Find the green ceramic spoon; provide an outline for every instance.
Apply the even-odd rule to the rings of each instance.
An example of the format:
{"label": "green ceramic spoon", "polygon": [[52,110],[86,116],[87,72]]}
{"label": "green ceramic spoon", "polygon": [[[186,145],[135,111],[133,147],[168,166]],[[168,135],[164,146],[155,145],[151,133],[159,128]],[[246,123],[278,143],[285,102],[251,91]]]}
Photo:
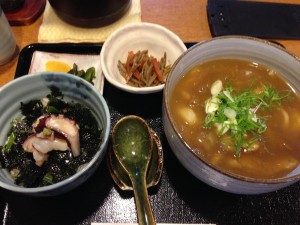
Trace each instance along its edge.
{"label": "green ceramic spoon", "polygon": [[145,121],[139,117],[135,116],[126,116],[117,122],[112,131],[112,147],[117,159],[126,171],[131,180],[134,192],[139,225],[152,225],[156,224],[153,215],[148,197],[146,181],[146,176],[152,153],[153,141],[149,128]]}
{"label": "green ceramic spoon", "polygon": [[[153,146],[151,160],[148,169],[146,177],[146,184],[147,188],[153,187],[159,183],[162,174],[163,166],[163,151],[161,143],[159,138],[157,134],[151,129],[151,133],[154,144]],[[131,191],[133,190],[132,183],[129,176],[127,172],[120,163],[111,148],[108,152],[107,157],[107,162],[110,173],[114,181],[121,190],[127,191]]]}

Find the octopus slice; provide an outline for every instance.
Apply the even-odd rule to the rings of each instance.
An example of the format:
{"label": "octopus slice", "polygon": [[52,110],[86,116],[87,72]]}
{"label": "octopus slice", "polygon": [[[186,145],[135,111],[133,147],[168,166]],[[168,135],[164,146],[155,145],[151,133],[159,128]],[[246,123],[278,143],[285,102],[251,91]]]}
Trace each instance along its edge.
{"label": "octopus slice", "polygon": [[74,120],[71,120],[67,118],[62,115],[57,116],[51,115],[45,122],[45,126],[49,129],[53,130],[64,135],[69,142],[71,146],[71,150],[74,157],[76,157],[80,155],[80,142],[79,131],[79,127]]}
{"label": "octopus slice", "polygon": [[[29,136],[25,141],[22,146],[24,151],[32,153],[36,163],[36,165],[41,166],[44,162],[48,160],[48,155],[47,153],[53,150],[62,151],[71,150],[74,157],[79,156],[80,154],[80,146],[79,127],[75,121],[67,118],[62,115],[45,115],[38,118],[32,125],[34,134]],[[51,132],[43,132],[46,127]]]}
{"label": "octopus slice", "polygon": [[54,150],[64,151],[69,150],[68,144],[66,140],[53,137],[51,138],[40,138],[37,134],[33,134],[26,139],[22,146],[24,150],[24,151],[28,152],[33,153],[33,157],[35,160],[36,165],[41,166],[44,162],[48,160],[48,152]]}
{"label": "octopus slice", "polygon": [[79,131],[79,127],[77,123],[73,120],[71,120],[61,115],[55,116],[57,115],[46,115],[37,119],[37,120],[33,125],[33,130],[36,132],[42,132],[42,129],[46,127],[47,128],[57,132],[61,134],[67,139],[70,144],[70,146],[73,156],[75,157],[80,155],[80,144]]}
{"label": "octopus slice", "polygon": [[36,134],[35,134],[28,137],[23,144],[23,149],[27,152],[34,152],[34,150],[36,150],[40,152],[45,154],[53,150],[64,151],[69,150],[69,147],[67,141],[63,139],[55,138],[41,138]]}
{"label": "octopus slice", "polygon": [[47,161],[49,156],[47,155],[49,154],[45,154],[40,152],[36,150],[34,151],[33,152],[33,157],[35,161],[36,165],[41,167],[45,161]]}

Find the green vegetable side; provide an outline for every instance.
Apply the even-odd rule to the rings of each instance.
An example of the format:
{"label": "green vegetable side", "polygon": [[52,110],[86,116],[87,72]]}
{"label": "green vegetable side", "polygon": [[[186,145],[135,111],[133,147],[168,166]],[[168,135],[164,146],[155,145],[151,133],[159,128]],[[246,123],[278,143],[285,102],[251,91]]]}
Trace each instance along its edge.
{"label": "green vegetable side", "polygon": [[96,77],[95,73],[96,75],[95,67],[91,67],[86,70],[86,71],[82,69],[80,70],[79,71],[78,66],[75,62],[73,65],[73,68],[67,73],[72,74],[80,77],[84,79],[89,82],[89,83],[94,84],[93,81]]}

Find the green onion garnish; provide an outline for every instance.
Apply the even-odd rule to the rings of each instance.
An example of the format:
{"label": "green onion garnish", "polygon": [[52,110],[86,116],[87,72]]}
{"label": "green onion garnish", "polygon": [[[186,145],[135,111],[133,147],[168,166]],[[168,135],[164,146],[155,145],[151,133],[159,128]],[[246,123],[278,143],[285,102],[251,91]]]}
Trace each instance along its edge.
{"label": "green onion garnish", "polygon": [[[226,133],[230,133],[231,140],[236,150],[234,155],[239,156],[242,148],[246,149],[252,146],[254,142],[260,139],[261,134],[265,132],[267,128],[266,122],[268,117],[259,115],[258,112],[266,109],[268,110],[276,106],[280,105],[282,99],[287,97],[290,93],[290,92],[284,95],[279,94],[273,86],[264,86],[257,91],[256,91],[251,87],[248,89],[244,90],[240,93],[234,93],[232,85],[231,87],[228,81],[223,89],[222,81],[218,80],[212,84],[211,91],[212,97],[207,100],[205,106],[205,110],[207,114],[204,123],[204,127],[209,128],[213,125],[216,127],[220,136]],[[246,137],[251,133],[251,139]]]}

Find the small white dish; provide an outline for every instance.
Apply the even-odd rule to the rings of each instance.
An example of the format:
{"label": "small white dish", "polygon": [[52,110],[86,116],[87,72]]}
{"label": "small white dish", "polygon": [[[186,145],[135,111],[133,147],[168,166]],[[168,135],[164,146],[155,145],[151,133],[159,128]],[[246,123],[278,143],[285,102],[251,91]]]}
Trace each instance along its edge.
{"label": "small white dish", "polygon": [[161,58],[166,51],[167,59],[167,64],[173,64],[182,53],[186,51],[186,47],[182,40],[175,34],[171,31],[162,26],[155,24],[142,22],[144,23],[136,23],[127,25],[113,32],[104,43],[100,54],[102,71],[108,82],[120,89],[131,93],[142,94],[152,93],[160,91],[164,88],[164,84],[156,86],[146,87],[133,87],[127,84],[125,80],[120,73],[117,66],[118,65],[118,61],[125,62],[129,51],[137,52],[139,50],[148,50],[149,55],[151,55],[157,58]]}
{"label": "small white dish", "polygon": [[[86,70],[91,67],[95,67],[96,75],[95,73],[96,77],[93,81],[95,88],[103,95],[104,78],[102,74],[101,64],[99,59],[99,55],[86,55],[76,54],[58,53],[38,51],[35,51],[33,54],[31,63],[29,71],[29,74],[43,72],[47,71],[46,70],[46,66],[45,66],[48,61],[56,61],[61,62],[66,64],[71,68],[72,68],[74,63],[78,64],[78,69],[81,70],[81,69]],[[64,71],[59,71],[62,72]]]}

